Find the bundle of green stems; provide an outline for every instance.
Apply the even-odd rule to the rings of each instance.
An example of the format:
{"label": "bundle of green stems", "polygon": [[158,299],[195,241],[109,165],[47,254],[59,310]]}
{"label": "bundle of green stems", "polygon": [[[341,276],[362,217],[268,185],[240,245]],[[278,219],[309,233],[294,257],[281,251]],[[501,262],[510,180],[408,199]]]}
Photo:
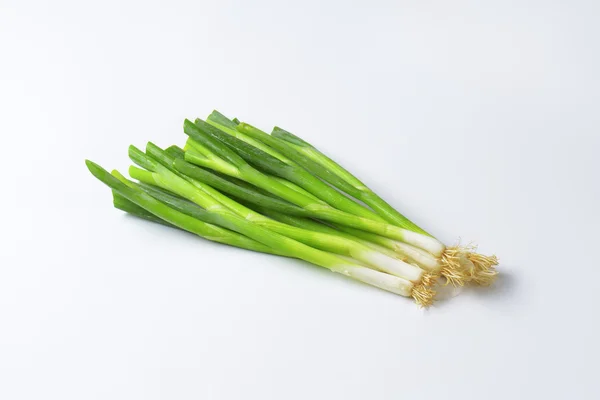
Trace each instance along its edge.
{"label": "bundle of green stems", "polygon": [[144,151],[130,145],[129,156],[135,165],[129,168],[130,180],[117,171],[110,173],[90,160],[85,163],[93,175],[112,189],[114,207],[147,220],[187,231],[209,240],[254,251],[303,260],[387,291],[414,299],[421,306],[427,307],[434,302],[436,285],[447,284],[462,286],[466,284],[490,285],[496,277],[497,257],[477,254],[472,247],[447,246],[399,212],[347,170],[307,142],[289,132],[277,127],[269,134],[251,125],[213,111],[206,120],[184,121],[184,129],[187,139],[182,147],[174,145],[163,149],[148,141]]}

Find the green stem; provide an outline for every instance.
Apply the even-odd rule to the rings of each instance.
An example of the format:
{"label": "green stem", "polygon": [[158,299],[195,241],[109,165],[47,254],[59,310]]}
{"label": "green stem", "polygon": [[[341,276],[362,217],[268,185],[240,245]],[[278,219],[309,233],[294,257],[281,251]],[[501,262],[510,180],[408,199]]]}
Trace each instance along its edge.
{"label": "green stem", "polygon": [[131,202],[116,192],[113,191],[113,203],[114,207],[120,210],[137,217],[143,219],[166,226],[174,228],[179,229],[179,228],[159,218],[148,212],[144,209]]}
{"label": "green stem", "polygon": [[387,221],[401,227],[423,234],[429,234],[395,209],[369,188],[361,181],[348,171],[307,142],[285,130],[275,127],[271,135],[265,134],[256,134],[256,128],[241,123],[237,128],[255,138],[259,136],[264,142],[277,149],[290,158],[316,175],[339,189],[344,191],[368,205]]}

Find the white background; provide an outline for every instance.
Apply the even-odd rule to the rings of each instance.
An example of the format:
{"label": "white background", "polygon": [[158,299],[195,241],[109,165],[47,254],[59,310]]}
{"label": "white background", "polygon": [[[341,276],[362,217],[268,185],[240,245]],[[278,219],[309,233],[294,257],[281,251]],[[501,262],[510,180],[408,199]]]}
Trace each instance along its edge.
{"label": "white background", "polygon": [[[372,399],[458,398],[463,399],[598,398],[599,316],[599,170],[599,4],[594,1],[308,1],[292,3],[273,1],[0,1],[1,250],[0,255],[0,399]],[[126,171],[128,145],[153,141],[162,146],[183,142],[182,119],[206,116],[214,108],[268,130],[276,124],[301,135],[349,168],[389,201],[447,243],[477,241],[482,252],[501,256],[501,279],[490,289],[471,289],[424,312],[405,299],[351,281],[304,263],[233,249],[129,217],[112,208],[110,192],[86,171],[84,158]]]}

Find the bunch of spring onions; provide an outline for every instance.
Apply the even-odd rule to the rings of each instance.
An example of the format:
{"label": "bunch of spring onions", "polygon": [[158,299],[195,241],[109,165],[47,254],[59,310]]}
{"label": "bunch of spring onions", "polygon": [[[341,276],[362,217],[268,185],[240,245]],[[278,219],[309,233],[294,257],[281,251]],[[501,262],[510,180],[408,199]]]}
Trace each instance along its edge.
{"label": "bunch of spring onions", "polygon": [[397,211],[352,174],[304,140],[278,127],[268,134],[248,124],[213,111],[206,120],[184,121],[184,129],[187,139],[182,148],[175,145],[163,150],[149,141],[144,151],[130,145],[129,156],[135,165],[129,168],[130,180],[117,171],[110,173],[91,161],[85,163],[93,175],[112,189],[114,206],[135,216],[188,231],[209,240],[260,252],[300,259],[348,276],[354,279],[400,295],[413,298],[420,306],[429,306],[433,301],[437,282],[461,286],[468,282],[481,285],[490,285],[496,276],[497,257],[478,254],[471,248],[445,245]]}

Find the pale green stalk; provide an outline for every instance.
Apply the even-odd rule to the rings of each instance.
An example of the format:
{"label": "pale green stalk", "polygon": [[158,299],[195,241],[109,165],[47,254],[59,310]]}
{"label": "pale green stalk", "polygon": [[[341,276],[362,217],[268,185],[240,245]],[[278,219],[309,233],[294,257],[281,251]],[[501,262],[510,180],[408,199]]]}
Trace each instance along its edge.
{"label": "pale green stalk", "polygon": [[401,227],[423,234],[427,233],[392,207],[348,171],[306,142],[288,132],[276,127],[272,136],[247,123],[242,123],[236,126],[236,130],[272,148],[322,179],[368,205],[387,221]]}

